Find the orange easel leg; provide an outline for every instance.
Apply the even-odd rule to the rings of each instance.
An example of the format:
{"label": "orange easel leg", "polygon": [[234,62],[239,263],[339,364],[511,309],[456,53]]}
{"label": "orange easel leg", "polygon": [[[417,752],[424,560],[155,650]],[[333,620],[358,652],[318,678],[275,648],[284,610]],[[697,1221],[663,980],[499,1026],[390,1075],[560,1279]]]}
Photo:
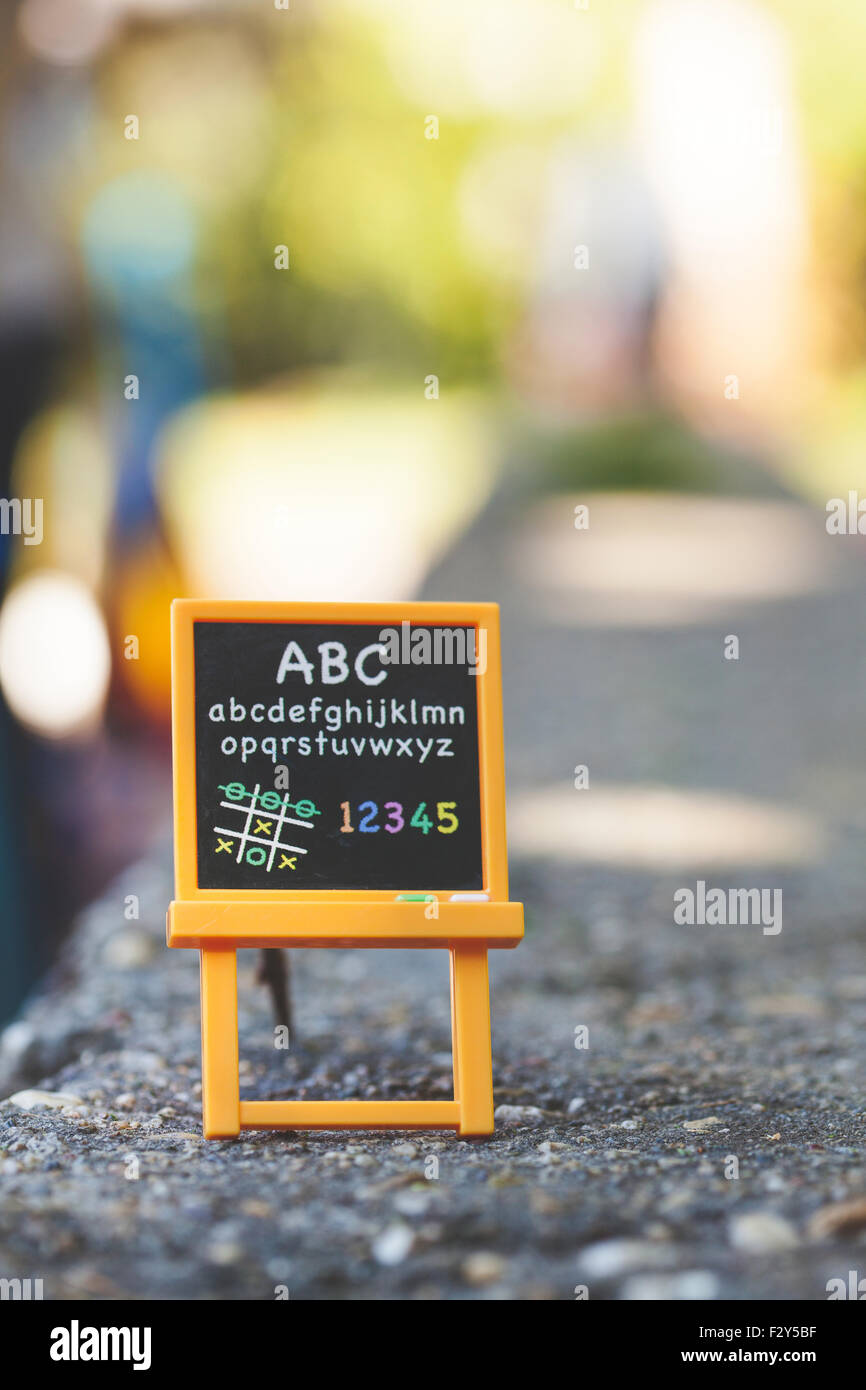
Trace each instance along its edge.
{"label": "orange easel leg", "polygon": [[470,944],[451,948],[452,1022],[452,1046],[455,1081],[455,1096],[460,1108],[459,1134],[466,1136],[480,1136],[494,1133],[489,988],[487,950],[485,945]]}
{"label": "orange easel leg", "polygon": [[235,948],[203,948],[200,953],[201,967],[203,1131],[206,1138],[234,1137],[240,1133],[240,1113],[238,1051],[237,955]]}

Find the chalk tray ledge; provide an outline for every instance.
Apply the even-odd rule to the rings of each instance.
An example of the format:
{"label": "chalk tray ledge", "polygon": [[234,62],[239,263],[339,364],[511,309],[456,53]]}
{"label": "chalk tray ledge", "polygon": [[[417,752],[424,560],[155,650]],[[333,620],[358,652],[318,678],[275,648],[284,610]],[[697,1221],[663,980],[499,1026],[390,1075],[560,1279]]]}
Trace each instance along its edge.
{"label": "chalk tray ledge", "polygon": [[172,901],[167,912],[167,945],[172,948],[305,947],[451,948],[475,942],[490,948],[515,948],[524,935],[524,904],[510,901],[476,902],[443,902],[431,894],[427,901],[405,902],[300,899],[256,902],[217,899]]}

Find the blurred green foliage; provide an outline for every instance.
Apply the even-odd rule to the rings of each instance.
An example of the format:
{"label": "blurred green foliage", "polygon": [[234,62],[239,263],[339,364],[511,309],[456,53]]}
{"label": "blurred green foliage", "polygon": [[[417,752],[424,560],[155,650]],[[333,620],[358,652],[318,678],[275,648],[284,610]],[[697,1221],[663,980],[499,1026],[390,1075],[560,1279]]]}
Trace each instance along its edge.
{"label": "blurred green foliage", "polygon": [[536,433],[524,425],[520,442],[511,450],[519,456],[533,460],[533,480],[536,485],[557,488],[660,490],[739,495],[762,494],[774,488],[752,458],[698,435],[689,425],[665,413],[648,412],[618,417],[577,428],[545,429]]}

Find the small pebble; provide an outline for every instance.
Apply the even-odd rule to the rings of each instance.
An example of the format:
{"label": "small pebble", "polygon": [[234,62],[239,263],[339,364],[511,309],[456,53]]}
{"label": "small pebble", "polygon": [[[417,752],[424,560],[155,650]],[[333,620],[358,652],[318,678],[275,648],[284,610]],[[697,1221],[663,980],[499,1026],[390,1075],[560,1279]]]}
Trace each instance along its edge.
{"label": "small pebble", "polygon": [[858,1231],[866,1227],[866,1195],[820,1207],[809,1220],[808,1234],[817,1239],[823,1239],[833,1235]]}
{"label": "small pebble", "polygon": [[544,1115],[539,1108],[532,1106],[520,1106],[503,1104],[497,1107],[494,1113],[494,1120],[507,1127],[524,1125],[531,1126],[539,1125],[544,1122]]}
{"label": "small pebble", "polygon": [[499,1255],[489,1252],[480,1251],[472,1254],[464,1260],[461,1266],[461,1272],[464,1279],[470,1285],[479,1287],[495,1283],[502,1279],[506,1270],[506,1263]]}
{"label": "small pebble", "polygon": [[121,932],[110,938],[104,949],[103,958],[108,965],[121,970],[130,970],[142,967],[150,962],[154,955],[157,947],[156,941],[144,931],[130,931]]}
{"label": "small pebble", "polygon": [[673,1247],[652,1242],[626,1238],[617,1238],[591,1245],[579,1253],[578,1262],[581,1271],[591,1278],[607,1279],[642,1268],[668,1265],[674,1262],[675,1254]]}
{"label": "small pebble", "polygon": [[731,1244],[736,1248],[748,1253],[758,1254],[777,1252],[793,1248],[799,1244],[798,1236],[793,1226],[785,1219],[770,1211],[754,1211],[734,1216],[729,1226]]}
{"label": "small pebble", "polygon": [[236,1263],[242,1258],[244,1251],[237,1242],[216,1240],[210,1243],[206,1250],[206,1257],[210,1263],[220,1266],[228,1266]]}
{"label": "small pebble", "polygon": [[82,1101],[78,1096],[69,1093],[61,1092],[52,1092],[34,1089],[28,1089],[16,1093],[8,1098],[9,1102],[21,1109],[50,1108],[65,1110],[87,1110]]}
{"label": "small pebble", "polygon": [[622,1289],[622,1299],[632,1301],[703,1301],[716,1299],[719,1291],[719,1280],[710,1271],[690,1270],[675,1274],[651,1274],[635,1275],[626,1280]]}
{"label": "small pebble", "polygon": [[396,1266],[403,1262],[411,1250],[414,1242],[414,1237],[410,1228],[402,1223],[394,1223],[388,1227],[373,1241],[372,1250],[373,1256],[379,1264],[388,1267]]}
{"label": "small pebble", "polygon": [[35,1039],[36,1035],[32,1025],[23,1020],[13,1022],[6,1027],[0,1035],[0,1051],[9,1058],[18,1058],[23,1054]]}

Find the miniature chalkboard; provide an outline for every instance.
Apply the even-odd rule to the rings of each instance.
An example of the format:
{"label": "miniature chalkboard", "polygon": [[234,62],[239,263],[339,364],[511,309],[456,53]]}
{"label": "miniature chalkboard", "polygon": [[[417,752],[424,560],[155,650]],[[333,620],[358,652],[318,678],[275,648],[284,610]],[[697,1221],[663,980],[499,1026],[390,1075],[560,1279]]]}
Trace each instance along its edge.
{"label": "miniature chalkboard", "polygon": [[484,651],[473,626],[405,625],[393,629],[382,623],[263,621],[194,621],[193,628],[195,711],[196,836],[198,888],[227,890],[334,889],[413,891],[480,890],[483,886],[478,712],[479,654]]}
{"label": "miniature chalkboard", "polygon": [[[172,603],[172,720],[176,896],[167,909],[167,945],[201,952],[203,1132],[207,1138],[227,1138],[253,1128],[454,1128],[463,1136],[490,1134],[494,1128],[487,950],[514,948],[523,936],[523,907],[508,898],[498,608],[490,603],[280,603],[185,599]],[[241,947],[441,949],[450,953],[454,1098],[378,1100],[246,1099],[239,1089],[237,952]]]}

